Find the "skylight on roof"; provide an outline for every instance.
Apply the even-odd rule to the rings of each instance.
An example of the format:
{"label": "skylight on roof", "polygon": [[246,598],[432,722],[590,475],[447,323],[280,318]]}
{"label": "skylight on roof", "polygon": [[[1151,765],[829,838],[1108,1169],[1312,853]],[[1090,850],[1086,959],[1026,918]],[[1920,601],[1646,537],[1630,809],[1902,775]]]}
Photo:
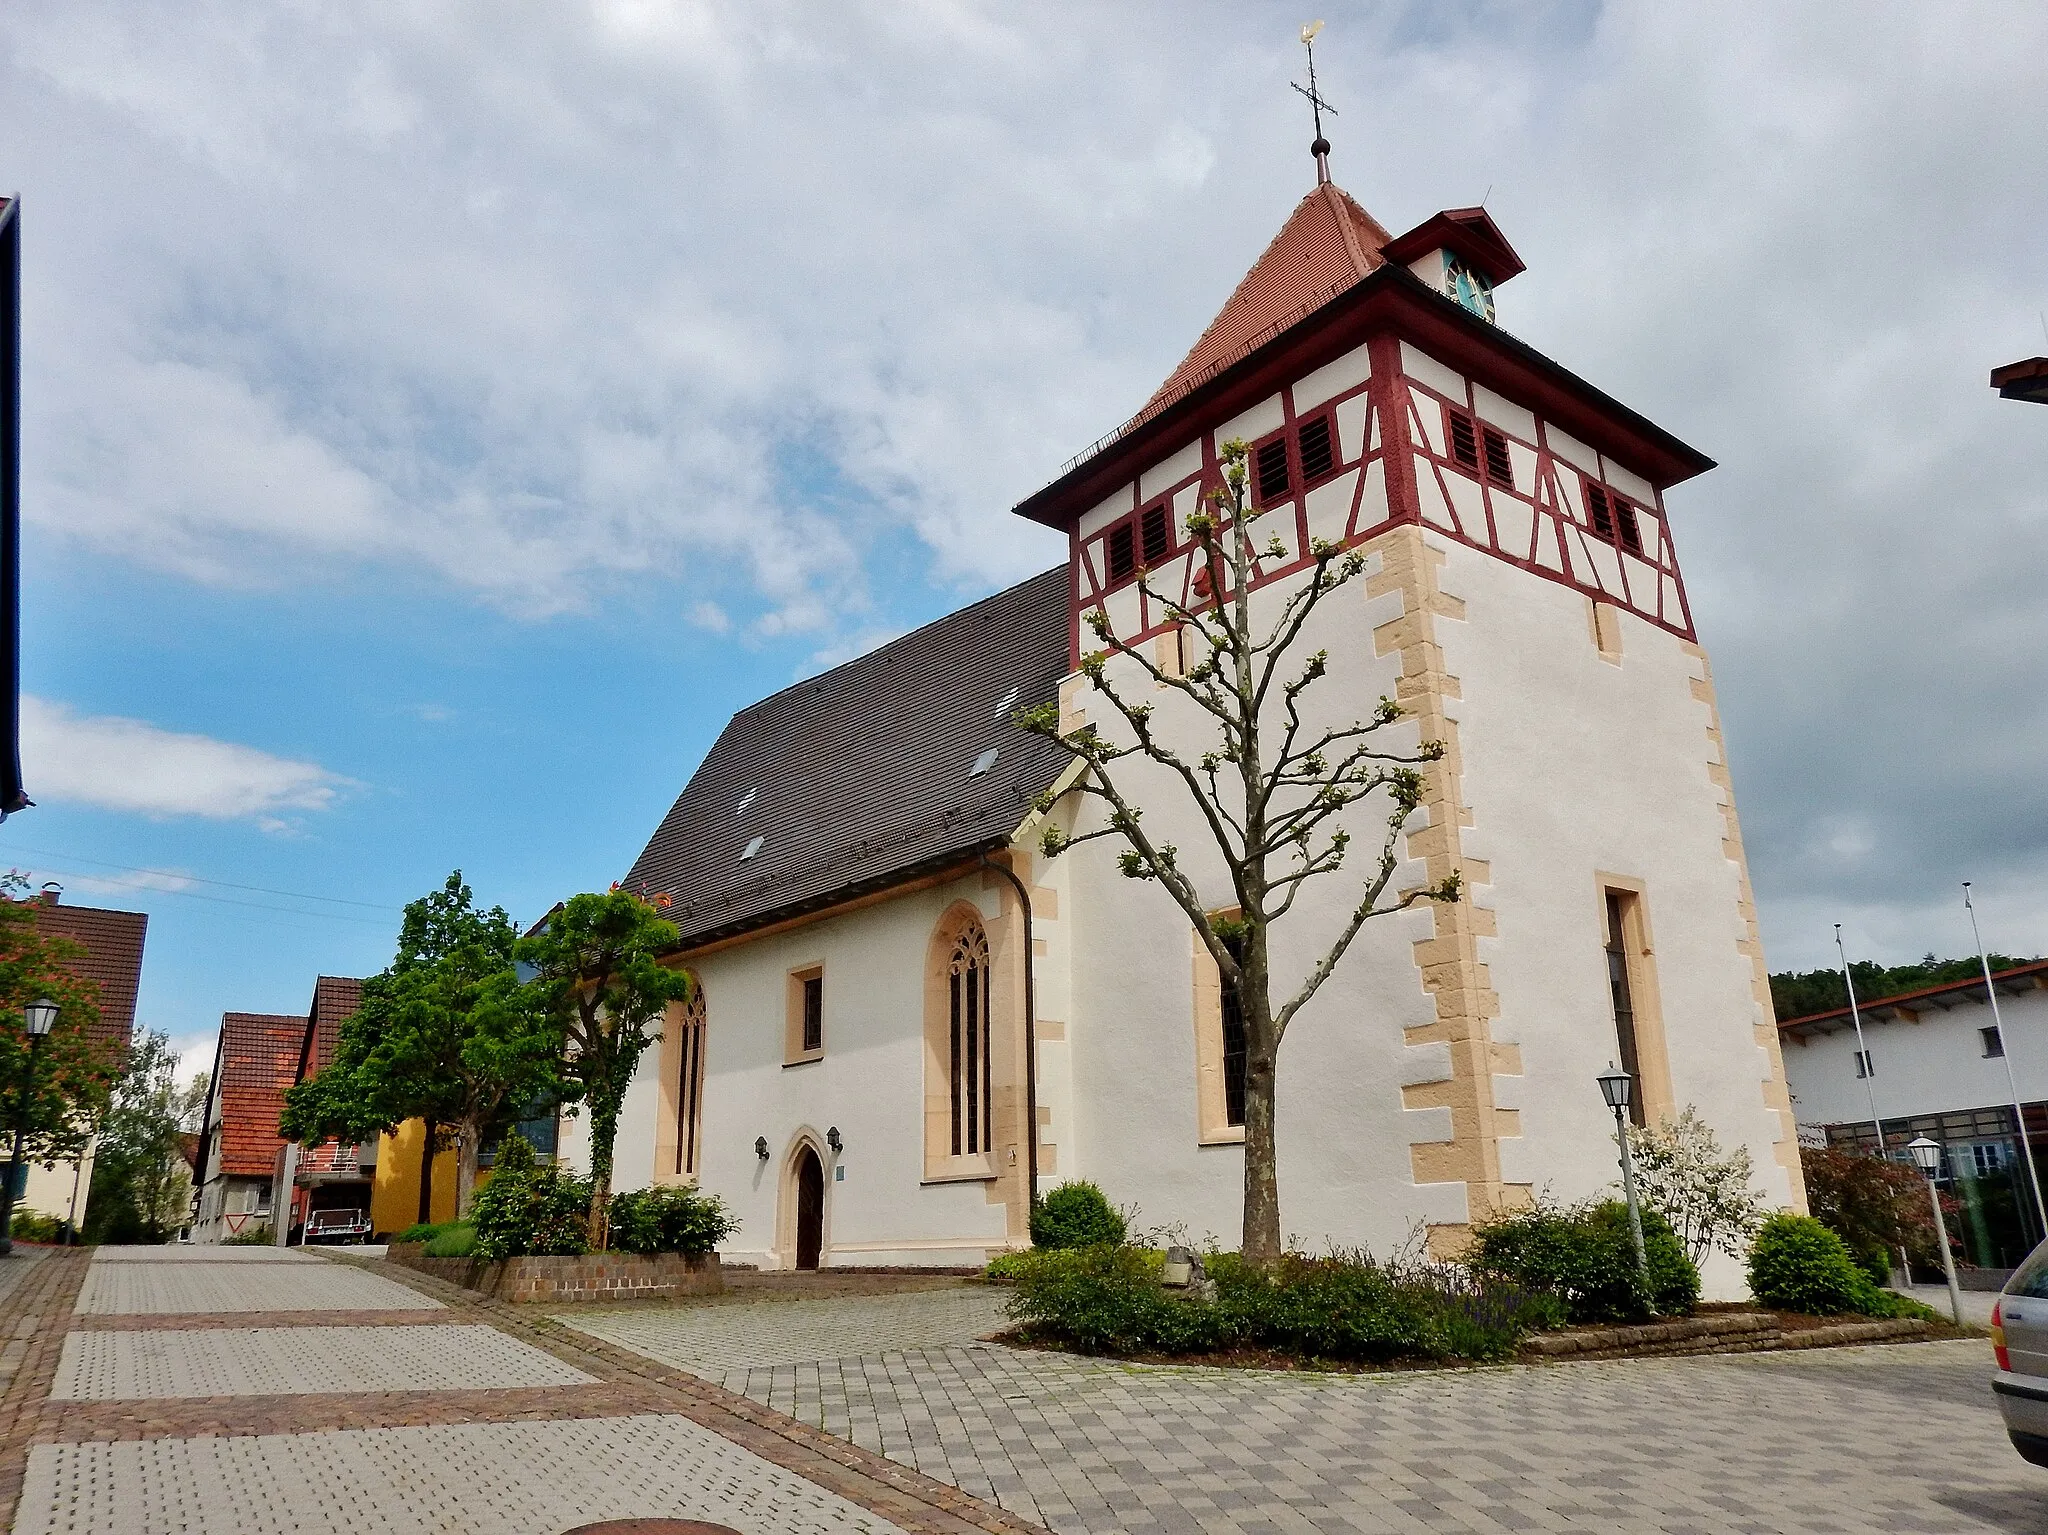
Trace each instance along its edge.
{"label": "skylight on roof", "polygon": [[1013,686],[995,708],[995,717],[1000,720],[1007,718],[1019,703],[1021,696],[1021,686]]}
{"label": "skylight on roof", "polygon": [[739,802],[734,813],[739,814],[744,813],[755,801],[758,795],[758,788],[750,788]]}
{"label": "skylight on roof", "polygon": [[756,835],[747,844],[740,856],[740,861],[748,861],[754,859],[762,849],[765,839],[764,835]]}
{"label": "skylight on roof", "polygon": [[970,778],[984,775],[992,768],[997,760],[1000,751],[996,748],[989,748],[980,754],[975,760],[970,770]]}

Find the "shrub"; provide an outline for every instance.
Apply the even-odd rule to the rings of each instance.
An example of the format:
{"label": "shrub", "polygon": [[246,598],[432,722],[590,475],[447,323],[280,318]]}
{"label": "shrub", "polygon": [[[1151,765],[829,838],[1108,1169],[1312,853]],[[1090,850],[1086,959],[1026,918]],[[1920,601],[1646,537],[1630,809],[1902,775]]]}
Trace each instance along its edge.
{"label": "shrub", "polygon": [[446,1223],[436,1228],[424,1246],[424,1256],[439,1258],[467,1257],[474,1254],[477,1243],[476,1229],[473,1222],[458,1221]]}
{"label": "shrub", "polygon": [[1888,1253],[1904,1245],[1916,1260],[1939,1265],[1938,1246],[1925,1181],[1915,1168],[1880,1157],[1821,1148],[1801,1148],[1801,1164],[1810,1213],[1858,1253],[1876,1249]]}
{"label": "shrub", "polygon": [[1013,1282],[1020,1278],[1040,1254],[1036,1249],[1001,1253],[985,1266],[982,1277],[987,1280],[1001,1282]]}
{"label": "shrub", "polygon": [[1768,1202],[1751,1185],[1753,1162],[1746,1146],[1724,1154],[1711,1127],[1690,1104],[1674,1119],[1667,1118],[1656,1127],[1630,1127],[1628,1133],[1641,1200],[1668,1221],[1695,1266],[1715,1250],[1741,1258],[1763,1219]]}
{"label": "shrub", "polygon": [[717,1196],[708,1196],[688,1188],[652,1188],[613,1195],[608,1207],[611,1245],[622,1251],[643,1254],[674,1252],[694,1257],[709,1253],[738,1229],[739,1224]]}
{"label": "shrub", "polygon": [[11,1233],[13,1238],[35,1243],[55,1243],[58,1239],[62,1225],[59,1218],[30,1209],[17,1209],[12,1216]]}
{"label": "shrub", "polygon": [[575,1256],[588,1252],[587,1221],[591,1191],[588,1181],[563,1175],[557,1167],[539,1167],[522,1137],[508,1136],[490,1179],[474,1198],[471,1215],[475,1233],[474,1256],[493,1261],[518,1256]]}
{"label": "shrub", "polygon": [[1890,1284],[1892,1276],[1892,1264],[1890,1254],[1881,1247],[1863,1247],[1853,1251],[1853,1256],[1858,1266],[1869,1278],[1873,1285],[1881,1288]]}
{"label": "shrub", "polygon": [[1067,1249],[1122,1243],[1127,1236],[1126,1222],[1109,1203],[1099,1187],[1086,1181],[1067,1182],[1049,1191],[1033,1204],[1029,1229],[1035,1246],[1046,1249]]}
{"label": "shrub", "polygon": [[1469,1262],[1476,1273],[1532,1291],[1547,1291],[1558,1297],[1570,1322],[1640,1320],[1652,1307],[1663,1316],[1689,1315],[1699,1302],[1699,1274],[1668,1224],[1654,1208],[1641,1211],[1645,1251],[1650,1283],[1647,1296],[1636,1261],[1626,1205],[1618,1200],[1568,1207],[1541,1203],[1478,1228]]}
{"label": "shrub", "polygon": [[1152,1251],[1123,1245],[1099,1244],[1083,1248],[1060,1249],[1020,1271],[1008,1313],[1087,1353],[1202,1352],[1222,1339],[1216,1308],[1201,1301],[1168,1295],[1159,1285],[1160,1256]]}
{"label": "shrub", "polygon": [[417,1223],[398,1233],[389,1240],[394,1243],[422,1243],[430,1241],[451,1223]]}
{"label": "shrub", "polygon": [[1751,1250],[1748,1282],[1758,1302],[1776,1309],[1821,1316],[1850,1312],[1878,1315],[1892,1314],[1889,1302],[1860,1267],[1842,1239],[1815,1218],[1783,1210],[1766,1220]]}
{"label": "shrub", "polygon": [[223,1238],[220,1245],[245,1246],[272,1245],[274,1240],[271,1227],[268,1223],[248,1225],[242,1232]]}

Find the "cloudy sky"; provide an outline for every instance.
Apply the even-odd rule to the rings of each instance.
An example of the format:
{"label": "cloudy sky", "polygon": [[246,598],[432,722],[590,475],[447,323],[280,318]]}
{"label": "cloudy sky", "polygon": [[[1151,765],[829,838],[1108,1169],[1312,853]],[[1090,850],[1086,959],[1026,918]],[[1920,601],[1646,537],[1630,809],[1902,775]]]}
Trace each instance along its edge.
{"label": "cloudy sky", "polygon": [[[1156,387],[1310,183],[1293,9],[1244,1],[760,4],[77,0],[12,10],[0,40],[0,190],[22,194],[27,242],[24,731],[33,810],[0,828],[0,858],[86,899],[152,911],[142,1016],[203,1054],[222,1009],[304,1011],[316,972],[363,974],[387,960],[397,907],[456,868],[520,917],[620,875],[728,714],[763,693],[1059,559],[1059,542],[1006,510]],[[1956,882],[1977,880],[1993,946],[2048,953],[2048,607],[2048,409],[1999,401],[1984,385],[1991,366],[2048,349],[2048,191],[2037,136],[2048,85],[2048,10],[2035,3],[1385,4],[1323,11],[1336,177],[1392,229],[1482,197],[1530,266],[1502,295],[1503,324],[1721,461],[1670,503],[1702,636],[1714,656],[1773,968],[1827,963],[1837,919],[1858,953],[1891,960],[1967,948]]]}

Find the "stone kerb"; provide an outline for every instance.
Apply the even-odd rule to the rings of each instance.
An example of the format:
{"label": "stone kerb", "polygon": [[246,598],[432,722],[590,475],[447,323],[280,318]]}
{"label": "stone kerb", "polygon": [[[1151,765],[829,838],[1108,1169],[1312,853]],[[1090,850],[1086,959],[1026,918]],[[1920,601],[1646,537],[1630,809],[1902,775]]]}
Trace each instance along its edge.
{"label": "stone kerb", "polygon": [[722,1293],[724,1288],[718,1255],[598,1253],[575,1257],[521,1257],[492,1262],[471,1258],[426,1257],[423,1243],[392,1243],[386,1260],[512,1304],[642,1300]]}
{"label": "stone kerb", "polygon": [[1685,1319],[1625,1326],[1591,1326],[1532,1335],[1521,1343],[1520,1353],[1525,1360],[1598,1359],[1632,1356],[1769,1351],[1897,1341],[1926,1336],[1933,1331],[1927,1322],[1915,1319],[1843,1320],[1816,1327],[1787,1329],[1776,1315],[1764,1312],[1709,1313]]}

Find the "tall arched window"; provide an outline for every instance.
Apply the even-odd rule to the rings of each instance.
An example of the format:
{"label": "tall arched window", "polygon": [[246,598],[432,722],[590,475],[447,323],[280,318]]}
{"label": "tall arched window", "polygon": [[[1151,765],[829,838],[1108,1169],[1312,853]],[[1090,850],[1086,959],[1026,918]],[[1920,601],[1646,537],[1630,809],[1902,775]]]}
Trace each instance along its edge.
{"label": "tall arched window", "polygon": [[949,966],[949,1068],[952,1156],[987,1152],[992,1138],[990,1039],[991,970],[988,937],[978,922],[965,926],[953,944]]}
{"label": "tall arched window", "polygon": [[700,1149],[706,1020],[706,1007],[701,984],[693,984],[677,1025],[679,1071],[677,1096],[676,1173],[687,1176],[696,1176]]}

